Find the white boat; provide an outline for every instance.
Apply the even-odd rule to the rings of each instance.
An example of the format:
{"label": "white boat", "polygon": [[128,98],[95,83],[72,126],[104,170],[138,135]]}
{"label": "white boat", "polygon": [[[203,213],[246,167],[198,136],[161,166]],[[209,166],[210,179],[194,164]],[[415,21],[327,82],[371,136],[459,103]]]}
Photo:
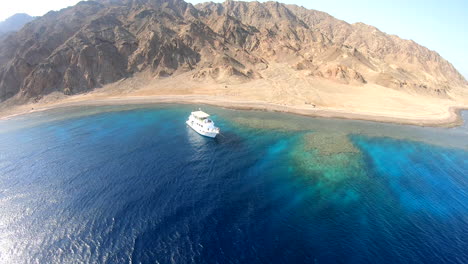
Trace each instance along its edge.
{"label": "white boat", "polygon": [[215,138],[219,133],[219,128],[215,126],[213,121],[209,118],[210,115],[200,110],[198,111],[191,112],[191,114],[186,122],[187,126],[188,125],[194,130],[200,134],[207,137]]}

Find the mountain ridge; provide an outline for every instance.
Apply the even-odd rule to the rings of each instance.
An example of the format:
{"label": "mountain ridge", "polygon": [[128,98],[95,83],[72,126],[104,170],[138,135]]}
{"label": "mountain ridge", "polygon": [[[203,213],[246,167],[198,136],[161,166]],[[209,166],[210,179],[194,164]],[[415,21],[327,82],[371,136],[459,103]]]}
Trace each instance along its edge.
{"label": "mountain ridge", "polygon": [[3,21],[0,22],[0,34],[4,34],[17,31],[22,28],[25,24],[33,20],[35,18],[24,13],[18,13],[11,16]]}
{"label": "mountain ridge", "polygon": [[372,83],[389,88],[441,97],[449,97],[452,89],[466,89],[467,81],[452,65],[438,54],[414,42],[383,33],[376,28],[362,23],[349,24],[322,12],[276,2],[249,2],[227,1],[223,3],[203,3],[195,5],[179,0],[102,0],[81,2],[76,5],[38,18],[16,33],[0,41],[0,101],[15,97],[25,100],[41,97],[55,91],[70,94],[82,93],[131,76],[142,71],[150,71],[156,78],[164,78],[191,71],[192,78],[202,81],[208,79],[221,83],[244,82],[264,78],[263,71],[273,63],[281,63],[301,72],[313,79],[330,81],[348,85],[361,85]]}

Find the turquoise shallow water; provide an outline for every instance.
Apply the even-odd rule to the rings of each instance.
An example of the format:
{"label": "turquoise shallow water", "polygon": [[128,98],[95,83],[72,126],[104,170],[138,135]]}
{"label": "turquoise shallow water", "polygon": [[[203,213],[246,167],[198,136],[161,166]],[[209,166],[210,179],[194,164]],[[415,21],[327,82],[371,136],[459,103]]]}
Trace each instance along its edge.
{"label": "turquoise shallow water", "polygon": [[190,111],[199,106],[179,105],[77,107],[52,110],[0,121],[0,263],[72,263],[76,262],[109,263],[409,263],[468,263],[468,127],[449,128],[425,128],[357,121],[310,118],[278,113],[227,110],[221,108],[203,107],[221,128],[223,134],[215,140],[202,137],[186,127],[184,122]]}

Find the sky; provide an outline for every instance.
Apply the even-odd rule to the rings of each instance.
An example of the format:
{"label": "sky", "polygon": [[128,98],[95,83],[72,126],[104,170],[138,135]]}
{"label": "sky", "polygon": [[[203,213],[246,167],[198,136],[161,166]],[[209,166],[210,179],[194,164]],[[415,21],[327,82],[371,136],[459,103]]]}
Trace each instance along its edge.
{"label": "sky", "polygon": [[[322,11],[349,23],[362,22],[376,27],[386,33],[393,34],[405,39],[411,39],[420,44],[438,52],[443,57],[449,61],[468,79],[468,0],[379,0],[336,0],[332,1],[316,0],[279,0],[280,3],[295,4],[311,9]],[[33,16],[40,16],[51,10],[57,10],[75,4],[80,1],[72,0],[0,0],[0,21],[16,13],[26,13]],[[201,0],[185,0],[188,2],[194,3],[206,2]],[[214,2],[224,2],[215,0]]]}

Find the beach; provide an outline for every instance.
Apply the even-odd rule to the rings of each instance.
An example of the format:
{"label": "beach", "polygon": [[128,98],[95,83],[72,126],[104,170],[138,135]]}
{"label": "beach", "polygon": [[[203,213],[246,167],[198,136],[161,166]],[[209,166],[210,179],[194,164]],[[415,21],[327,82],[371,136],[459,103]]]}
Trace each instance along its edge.
{"label": "beach", "polygon": [[[0,118],[5,119],[13,116],[60,107],[89,105],[168,103],[199,104],[218,106],[234,109],[276,111],[316,117],[329,117],[394,123],[424,126],[455,126],[460,125],[462,121],[459,116],[459,110],[468,109],[468,92],[460,89],[443,96],[421,94],[416,91],[402,91],[372,84],[368,84],[360,86],[348,85],[322,80],[312,80],[308,77],[299,75],[295,70],[266,78],[247,82],[233,80],[225,83],[219,83],[215,80],[198,81],[191,78],[188,73],[168,78],[153,78],[150,73],[142,73],[130,78],[98,88],[91,92],[69,96],[56,92],[48,95],[35,102],[29,102],[22,104],[16,103],[17,99],[13,98],[1,104],[0,109]],[[291,78],[287,76],[297,74]]]}

